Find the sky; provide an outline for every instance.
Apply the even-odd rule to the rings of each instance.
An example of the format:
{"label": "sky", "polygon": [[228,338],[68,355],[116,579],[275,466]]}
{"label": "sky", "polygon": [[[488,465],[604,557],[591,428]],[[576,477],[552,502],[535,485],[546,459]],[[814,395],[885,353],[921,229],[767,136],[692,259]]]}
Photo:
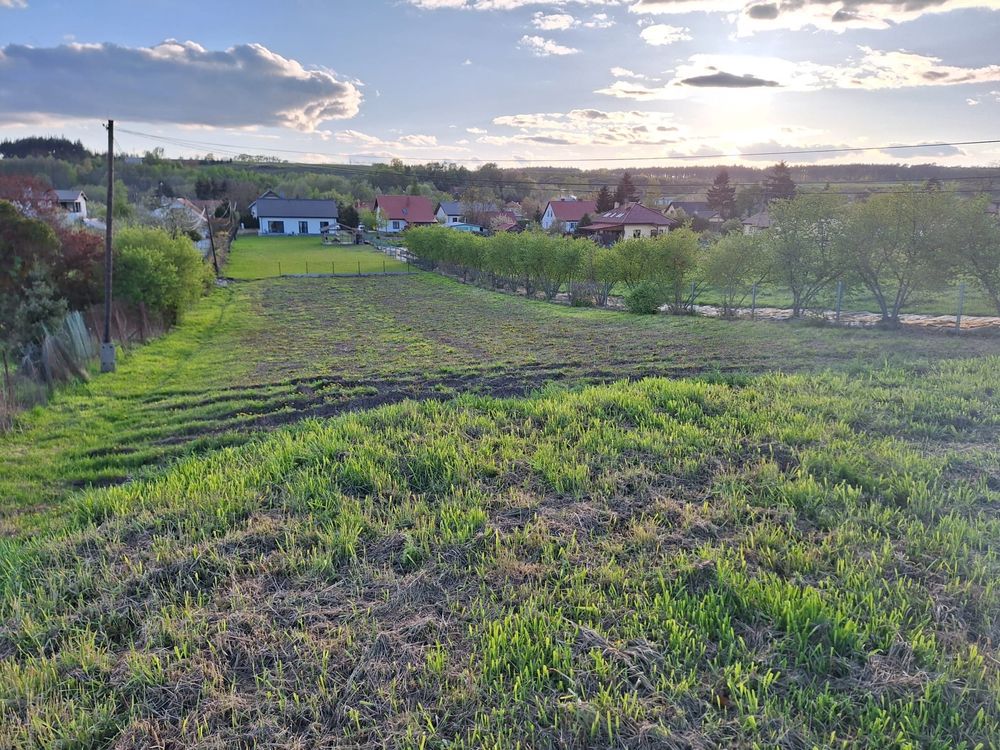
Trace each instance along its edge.
{"label": "sky", "polygon": [[119,150],[139,154],[160,145],[169,156],[257,154],[307,162],[438,161],[599,166],[774,162],[775,156],[752,156],[759,152],[865,147],[862,153],[804,154],[788,157],[792,163],[901,162],[1000,166],[1000,143],[883,150],[879,147],[1000,139],[1000,0],[246,0],[236,3],[154,0],[0,0],[0,139],[42,134],[63,135],[100,151],[106,143],[102,120],[115,118]]}

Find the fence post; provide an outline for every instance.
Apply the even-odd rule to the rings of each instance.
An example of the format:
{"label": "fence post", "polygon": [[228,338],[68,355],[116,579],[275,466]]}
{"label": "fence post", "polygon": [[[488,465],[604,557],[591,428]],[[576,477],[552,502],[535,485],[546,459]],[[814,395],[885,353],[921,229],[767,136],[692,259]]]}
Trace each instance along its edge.
{"label": "fence post", "polygon": [[361,277],[361,264],[359,260],[358,263],[358,277]]}
{"label": "fence post", "polygon": [[840,322],[841,316],[844,287],[844,282],[842,281],[838,281],[837,290],[836,307],[835,318],[837,322]]}
{"label": "fence post", "polygon": [[278,273],[279,277],[282,276],[281,265],[280,261],[278,261]]}
{"label": "fence post", "polygon": [[386,262],[387,261],[383,260],[383,275],[386,275]]}
{"label": "fence post", "polygon": [[752,287],[752,298],[751,319],[755,321],[757,301],[758,285],[755,281]]}
{"label": "fence post", "polygon": [[309,263],[307,260],[305,263],[306,273],[306,275],[309,275]]}
{"label": "fence post", "polygon": [[956,334],[961,331],[961,322],[964,308],[965,284],[963,281],[959,286],[958,306],[955,327]]}

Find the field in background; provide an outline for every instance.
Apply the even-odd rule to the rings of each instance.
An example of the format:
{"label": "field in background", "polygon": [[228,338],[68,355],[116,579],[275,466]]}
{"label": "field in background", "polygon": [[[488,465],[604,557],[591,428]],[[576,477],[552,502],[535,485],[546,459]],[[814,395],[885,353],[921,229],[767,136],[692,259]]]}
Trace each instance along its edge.
{"label": "field in background", "polygon": [[174,332],[124,357],[118,372],[59,393],[49,406],[24,415],[21,429],[0,441],[0,747],[294,744],[363,747],[713,747],[972,748],[1000,738],[1000,556],[1000,401],[1000,339],[667,316],[643,317],[534,302],[420,274],[356,279],[269,279],[217,288]]}
{"label": "field in background", "polygon": [[310,274],[337,274],[380,273],[384,271],[406,271],[408,266],[366,246],[323,245],[320,237],[310,236],[272,237],[250,236],[240,236],[232,245],[228,262],[224,272],[226,276],[238,279],[259,279],[283,275]]}

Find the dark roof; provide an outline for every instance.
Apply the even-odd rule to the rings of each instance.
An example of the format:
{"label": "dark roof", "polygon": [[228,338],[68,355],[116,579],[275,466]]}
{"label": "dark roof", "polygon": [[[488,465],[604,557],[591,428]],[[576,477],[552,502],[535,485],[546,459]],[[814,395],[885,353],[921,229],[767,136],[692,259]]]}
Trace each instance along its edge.
{"label": "dark roof", "polygon": [[593,215],[596,211],[596,200],[551,200],[548,205],[552,207],[553,214],[556,220],[565,222],[570,221],[579,222],[585,214],[589,214]]}
{"label": "dark roof", "polygon": [[591,231],[623,227],[627,225],[651,225],[672,227],[678,225],[677,221],[639,203],[629,203],[594,217],[593,223],[580,229]]}
{"label": "dark roof", "polygon": [[[443,209],[446,215],[463,215],[469,205],[461,201],[443,201],[438,204],[439,208]],[[474,212],[496,212],[498,209],[495,203],[476,203],[471,206]]]}
{"label": "dark roof", "polygon": [[375,209],[381,209],[384,219],[406,221],[411,224],[430,224],[437,223],[435,216],[434,206],[430,200],[423,196],[399,195],[381,195],[376,198]]}
{"label": "dark roof", "polygon": [[768,210],[763,210],[752,215],[742,221],[742,225],[762,229],[766,229],[770,227],[770,220]]}
{"label": "dark roof", "polygon": [[719,213],[710,207],[707,202],[701,201],[673,201],[672,205],[676,208],[683,210],[687,215],[708,218],[715,216]]}
{"label": "dark roof", "polygon": [[74,190],[54,189],[52,192],[56,195],[59,202],[76,202],[82,195],[85,201],[86,199],[85,194],[80,190]]}
{"label": "dark roof", "polygon": [[339,215],[337,203],[333,200],[293,199],[268,198],[257,202],[256,206],[258,217],[337,219]]}

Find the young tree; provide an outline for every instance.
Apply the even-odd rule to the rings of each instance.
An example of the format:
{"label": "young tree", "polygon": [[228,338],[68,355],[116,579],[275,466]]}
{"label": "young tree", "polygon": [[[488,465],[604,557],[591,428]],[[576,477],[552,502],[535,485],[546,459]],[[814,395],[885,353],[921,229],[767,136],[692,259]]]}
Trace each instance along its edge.
{"label": "young tree", "polygon": [[677,314],[689,312],[694,302],[690,290],[690,285],[697,270],[699,251],[698,234],[690,228],[682,227],[652,240],[656,261],[656,272],[667,293],[670,312]]}
{"label": "young tree", "polygon": [[790,199],[777,200],[770,205],[771,227],[767,234],[774,257],[775,278],[791,291],[793,316],[798,317],[810,306],[822,289],[841,275],[843,270],[843,260],[840,253],[845,204],[841,197],[829,193],[809,193]]}
{"label": "young tree", "polygon": [[605,185],[600,188],[596,198],[596,212],[600,214],[612,210],[614,206],[615,199],[606,185]]}
{"label": "young tree", "polygon": [[638,200],[638,193],[632,181],[630,174],[626,170],[623,174],[620,180],[615,193],[614,200],[620,205]]}
{"label": "young tree", "polygon": [[346,227],[355,228],[358,226],[360,219],[358,211],[352,205],[348,205],[341,209],[340,210],[338,223]]}
{"label": "young tree", "polygon": [[953,197],[932,191],[911,190],[874,195],[866,202],[854,205],[850,211],[842,242],[844,255],[849,262],[851,272],[872,294],[880,309],[883,323],[892,326],[898,325],[900,313],[915,291],[934,289],[949,281],[953,266],[953,257],[949,250],[951,228],[949,218],[955,216],[958,208]]}
{"label": "young tree", "polygon": [[728,219],[734,216],[736,189],[729,184],[729,178],[727,170],[721,170],[715,178],[712,185],[707,192],[707,200],[708,206],[719,213],[723,219]]}
{"label": "young tree", "polygon": [[722,236],[704,253],[701,263],[706,282],[717,288],[723,294],[723,315],[733,316],[751,292],[754,285],[763,282],[771,272],[774,260],[764,236],[733,233]]}
{"label": "young tree", "polygon": [[973,200],[957,201],[949,232],[952,247],[963,268],[988,297],[1000,316],[1000,222],[996,216],[988,214],[986,210],[990,200],[988,196],[982,196]]}
{"label": "young tree", "polygon": [[794,198],[796,193],[796,188],[791,176],[790,170],[786,162],[782,161],[772,167],[766,175],[763,189],[765,204],[775,200],[786,200]]}

